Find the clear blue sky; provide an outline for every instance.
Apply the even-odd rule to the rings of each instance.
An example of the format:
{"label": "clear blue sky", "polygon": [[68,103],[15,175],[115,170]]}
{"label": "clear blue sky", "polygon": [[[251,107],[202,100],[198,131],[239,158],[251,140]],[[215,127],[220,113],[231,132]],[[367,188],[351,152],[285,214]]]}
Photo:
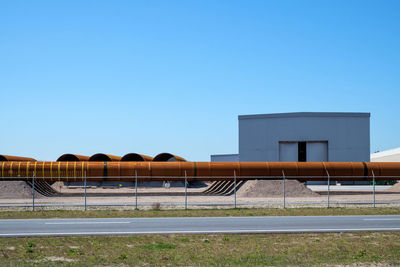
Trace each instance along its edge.
{"label": "clear blue sky", "polygon": [[130,152],[154,155],[160,152],[171,152],[192,160],[209,160],[209,154],[238,153],[238,115],[245,114],[316,111],[371,112],[371,151],[400,147],[400,1],[337,0],[333,1],[267,1],[204,0],[198,1],[99,1],[34,1],[2,0],[0,4],[0,109],[1,123],[0,154],[32,156],[41,160],[54,160],[63,153],[90,155],[99,152],[120,155]]}

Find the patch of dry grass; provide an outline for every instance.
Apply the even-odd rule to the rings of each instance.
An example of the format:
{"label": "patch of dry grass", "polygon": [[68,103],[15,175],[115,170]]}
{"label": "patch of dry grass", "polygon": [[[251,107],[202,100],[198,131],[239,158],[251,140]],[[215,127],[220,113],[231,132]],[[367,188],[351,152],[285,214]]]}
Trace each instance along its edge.
{"label": "patch of dry grass", "polygon": [[277,266],[344,265],[348,264],[373,265],[400,265],[400,232],[391,233],[355,233],[333,234],[270,234],[248,235],[158,235],[144,236],[50,237],[20,238],[6,238],[0,239],[0,265],[12,266],[17,265],[56,266],[86,266],[90,265],[103,266],[117,265],[121,266],[130,265],[141,266],[145,265],[158,266],[162,265],[181,266],[253,266],[270,265]]}

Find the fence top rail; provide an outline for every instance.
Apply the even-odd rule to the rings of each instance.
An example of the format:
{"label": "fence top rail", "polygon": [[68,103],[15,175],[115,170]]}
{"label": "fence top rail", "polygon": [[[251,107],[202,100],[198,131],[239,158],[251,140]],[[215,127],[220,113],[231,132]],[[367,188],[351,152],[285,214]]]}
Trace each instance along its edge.
{"label": "fence top rail", "polygon": [[[230,178],[234,179],[236,177],[236,179],[248,179],[252,180],[257,179],[282,179],[283,175],[277,176],[224,176],[134,176],[95,176],[85,177],[79,176],[75,177],[69,176],[54,176],[50,177],[48,176],[44,177],[40,176],[21,176],[5,177],[1,177],[0,180],[23,179],[30,179],[34,178],[39,179],[73,179],[82,180],[86,178],[87,180],[94,179],[102,179],[106,180],[113,179],[133,179],[137,178],[160,179],[185,179],[185,177],[188,179],[221,179]],[[400,181],[400,176],[373,176],[369,175],[365,176],[344,176],[342,175],[338,176],[334,176],[330,175],[330,179],[339,178],[375,178],[382,178],[399,179]],[[290,176],[284,175],[285,178],[296,179],[305,179],[309,178],[313,179],[318,178],[327,179],[328,176]]]}

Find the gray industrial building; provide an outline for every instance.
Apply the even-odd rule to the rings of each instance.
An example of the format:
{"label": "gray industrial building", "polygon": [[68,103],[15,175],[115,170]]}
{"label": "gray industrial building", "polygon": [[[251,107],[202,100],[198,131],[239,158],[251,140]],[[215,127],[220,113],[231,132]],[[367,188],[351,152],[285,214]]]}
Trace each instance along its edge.
{"label": "gray industrial building", "polygon": [[233,154],[211,155],[211,161],[267,161],[271,162],[280,161],[284,161],[295,162],[299,161],[318,162],[370,162],[370,113],[341,113],[319,112],[299,112],[297,113],[263,114],[255,115],[242,115],[238,117],[239,123],[239,154]]}

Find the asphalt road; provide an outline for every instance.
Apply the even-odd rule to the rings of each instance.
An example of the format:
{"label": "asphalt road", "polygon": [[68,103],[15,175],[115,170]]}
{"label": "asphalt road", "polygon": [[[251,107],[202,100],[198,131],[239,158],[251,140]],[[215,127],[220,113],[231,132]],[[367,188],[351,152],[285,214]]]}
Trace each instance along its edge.
{"label": "asphalt road", "polygon": [[400,231],[400,216],[288,216],[282,217],[278,216],[268,217],[208,217],[164,218],[107,218],[85,219],[24,219],[0,220],[0,237],[27,236],[57,236],[80,235],[127,235],[150,234],[201,234],[232,233],[299,233],[322,232],[351,232],[374,231]]}

